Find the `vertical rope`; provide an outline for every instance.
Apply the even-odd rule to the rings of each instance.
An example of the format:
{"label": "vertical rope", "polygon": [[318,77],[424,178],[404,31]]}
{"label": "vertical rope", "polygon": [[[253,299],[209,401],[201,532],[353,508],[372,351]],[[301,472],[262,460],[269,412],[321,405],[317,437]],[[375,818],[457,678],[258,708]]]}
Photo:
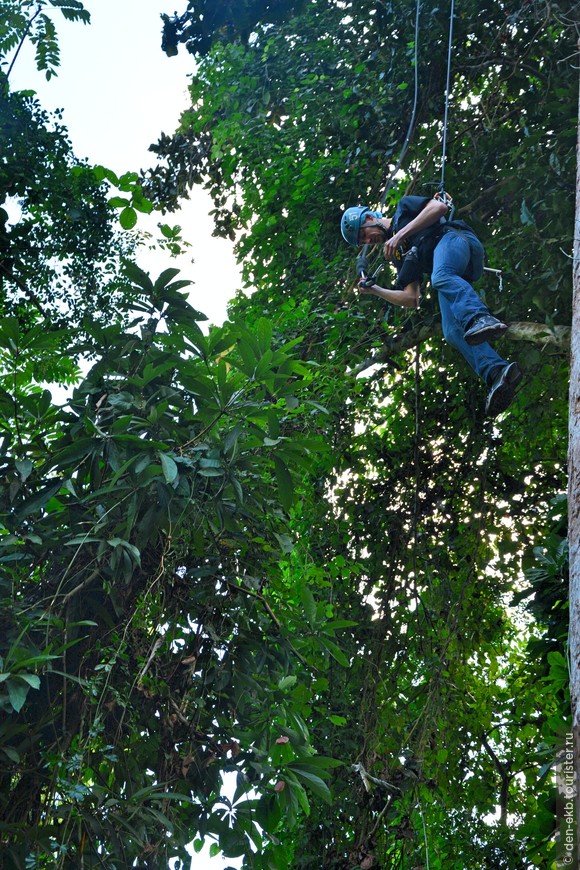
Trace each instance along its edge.
{"label": "vertical rope", "polygon": [[[415,593],[417,602],[421,602],[418,585],[417,557],[419,513],[420,507],[419,503],[420,475],[419,445],[420,439],[420,388],[421,384],[420,375],[420,366],[421,362],[420,345],[417,345],[415,357],[415,398],[414,445],[413,458],[415,479],[414,484],[414,498],[412,528],[413,553],[412,558]],[[419,607],[417,607],[417,618],[419,613]]]}
{"label": "vertical rope", "polygon": [[[417,0],[416,5],[415,24],[414,47],[414,98],[411,118],[407,132],[398,161],[389,178],[385,187],[380,203],[381,210],[385,203],[387,195],[393,185],[393,181],[402,164],[412,133],[414,127],[418,103],[418,53],[419,27],[421,0]],[[367,256],[369,245],[365,244],[362,251],[362,256]]]}
{"label": "vertical rope", "polygon": [[444,120],[442,154],[442,166],[440,187],[440,191],[444,190],[445,169],[447,136],[448,116],[450,88],[450,79],[452,51],[453,28],[454,8],[454,0],[451,0],[448,53],[447,69],[446,92]]}
{"label": "vertical rope", "polygon": [[[421,0],[417,0],[416,5],[414,47],[414,98],[411,118],[399,158],[386,184],[380,203],[381,210],[386,202],[387,194],[393,185],[394,179],[401,166],[407,150],[415,123],[418,103],[418,55],[419,27]],[[453,39],[454,0],[451,0],[446,81],[442,152],[442,166],[439,190],[444,191],[448,120]],[[362,256],[367,256],[369,245],[365,244],[362,251]]]}
{"label": "vertical rope", "polygon": [[411,119],[398,161],[388,180],[380,203],[381,208],[384,206],[388,192],[392,185],[395,176],[400,168],[409,144],[415,121],[418,103],[418,48],[419,34],[420,0],[417,0],[416,6],[415,25],[414,48],[414,99]]}
{"label": "vertical rope", "polygon": [[418,800],[418,807],[422,823],[424,836],[425,848],[426,870],[430,870],[429,857],[429,849],[427,835],[426,827],[421,804]]}

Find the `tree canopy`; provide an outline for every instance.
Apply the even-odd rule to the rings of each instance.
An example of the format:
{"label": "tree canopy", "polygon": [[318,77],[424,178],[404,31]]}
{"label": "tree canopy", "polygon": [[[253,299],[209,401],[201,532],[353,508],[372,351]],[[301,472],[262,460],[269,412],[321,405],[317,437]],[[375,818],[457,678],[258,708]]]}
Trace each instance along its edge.
{"label": "tree canopy", "polygon": [[[439,317],[428,287],[420,310],[401,313],[354,294],[355,264],[337,229],[345,205],[379,202],[406,135],[413,98],[413,4],[407,1],[190,4],[164,23],[164,48],[171,56],[182,43],[197,56],[190,103],[177,131],[151,146],[159,162],[141,177],[124,179],[129,197],[108,199],[109,171],[76,163],[62,129],[53,127],[28,95],[5,91],[8,142],[22,123],[35,147],[0,166],[3,195],[22,197],[25,218],[5,231],[0,348],[1,507],[0,840],[5,868],[189,866],[188,842],[255,868],[556,868],[564,846],[565,810],[556,775],[568,733],[566,484],[567,354],[563,339],[569,326],[577,100],[577,23],[573,4],[465,0],[454,20],[446,188],[486,246],[488,263],[504,275],[484,278],[480,293],[511,326],[502,349],[524,369],[524,382],[509,413],[492,423],[483,416],[485,389],[440,336]],[[121,207],[129,230],[136,207],[175,210],[194,184],[206,185],[214,199],[216,233],[233,238],[248,292],[231,301],[227,323],[203,329],[175,269],[153,279],[131,261],[132,240],[111,230],[112,209]],[[421,8],[418,60],[419,103],[407,156],[384,208],[406,192],[431,195],[439,184],[449,8]],[[76,307],[48,330],[44,300],[60,297],[53,259],[62,255]],[[62,408],[46,388],[66,371],[76,386]],[[92,300],[109,289],[112,280],[108,320],[92,318]],[[73,369],[82,355],[91,362],[84,376]],[[58,358],[57,375],[42,366]]]}

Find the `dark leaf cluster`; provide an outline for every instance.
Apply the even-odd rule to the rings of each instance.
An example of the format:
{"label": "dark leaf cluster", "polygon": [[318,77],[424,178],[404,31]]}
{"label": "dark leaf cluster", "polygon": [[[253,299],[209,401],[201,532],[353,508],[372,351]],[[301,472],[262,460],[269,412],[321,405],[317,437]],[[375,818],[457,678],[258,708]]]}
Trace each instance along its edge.
{"label": "dark leaf cluster", "polygon": [[[280,568],[294,547],[287,531],[287,515],[295,500],[295,484],[324,445],[317,439],[294,434],[304,410],[301,394],[312,373],[293,353],[294,342],[273,345],[271,324],[263,319],[251,327],[228,324],[205,335],[197,324],[205,318],[187,303],[173,268],[154,281],[130,263],[125,273],[137,315],[129,326],[86,323],[78,338],[95,362],[63,409],[52,403],[50,393],[10,376],[21,360],[57,346],[54,335],[19,329],[16,321],[0,327],[5,376],[0,391],[1,446],[0,539],[1,590],[0,699],[5,721],[0,734],[0,764],[3,867],[48,866],[58,855],[64,866],[162,866],[175,856],[186,866],[185,848],[193,831],[232,858],[258,849],[265,869],[287,852],[275,833],[310,809],[308,793],[329,801],[328,774],[336,762],[315,754],[306,721],[314,689],[312,673],[327,670],[329,657],[347,663],[333,637],[349,622],[331,620],[304,583],[297,600],[283,594],[288,582]],[[236,782],[233,798],[222,796],[222,773]],[[301,616],[306,601],[308,624]]]}
{"label": "dark leaf cluster", "polygon": [[115,235],[112,224],[113,211],[108,201],[108,191],[103,178],[88,165],[74,157],[67,132],[59,118],[51,118],[40,106],[36,99],[25,92],[9,92],[5,80],[0,91],[0,147],[3,157],[0,167],[0,300],[4,317],[25,306],[31,306],[45,316],[51,315],[52,322],[63,325],[71,315],[78,323],[84,311],[91,310],[93,318],[109,318],[118,290],[115,274],[120,255],[129,251],[133,244]]}

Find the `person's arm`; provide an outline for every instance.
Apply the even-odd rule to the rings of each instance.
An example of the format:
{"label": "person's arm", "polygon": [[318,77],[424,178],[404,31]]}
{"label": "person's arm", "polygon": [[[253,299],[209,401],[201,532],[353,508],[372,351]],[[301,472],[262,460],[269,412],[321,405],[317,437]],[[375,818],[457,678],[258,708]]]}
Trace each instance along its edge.
{"label": "person's arm", "polygon": [[446,214],[449,207],[439,200],[432,199],[426,205],[420,213],[390,239],[384,245],[384,254],[387,259],[393,259],[397,248],[401,245],[404,240],[419,231],[435,224],[439,222],[442,216]]}
{"label": "person's arm", "polygon": [[359,286],[360,292],[378,296],[390,303],[404,307],[417,308],[419,304],[420,294],[420,286],[419,282],[414,282],[409,284],[402,290],[395,290],[387,288],[383,288],[375,284],[367,288]]}

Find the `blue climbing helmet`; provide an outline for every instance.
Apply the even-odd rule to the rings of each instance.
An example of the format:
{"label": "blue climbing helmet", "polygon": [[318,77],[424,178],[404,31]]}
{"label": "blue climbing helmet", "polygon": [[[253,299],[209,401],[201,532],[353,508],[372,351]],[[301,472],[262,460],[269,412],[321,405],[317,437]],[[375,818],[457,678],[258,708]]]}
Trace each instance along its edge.
{"label": "blue climbing helmet", "polygon": [[358,238],[361,227],[368,215],[377,219],[382,218],[382,212],[371,211],[368,207],[359,206],[347,208],[341,217],[341,232],[346,242],[354,246],[359,246]]}

